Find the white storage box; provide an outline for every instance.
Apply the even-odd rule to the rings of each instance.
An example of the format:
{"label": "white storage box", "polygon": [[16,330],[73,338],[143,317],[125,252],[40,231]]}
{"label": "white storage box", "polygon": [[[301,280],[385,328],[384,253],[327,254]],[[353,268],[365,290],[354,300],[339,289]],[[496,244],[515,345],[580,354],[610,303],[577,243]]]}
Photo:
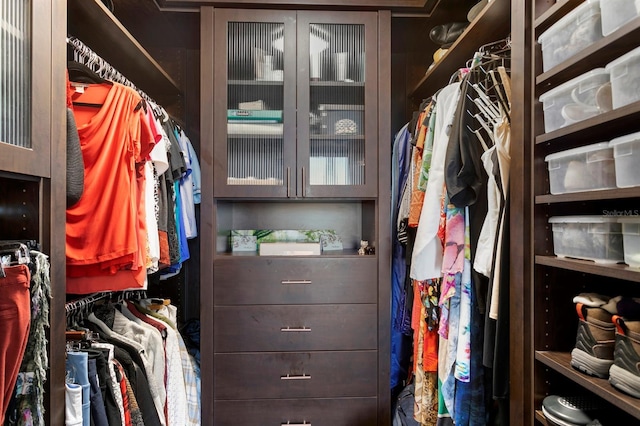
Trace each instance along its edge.
{"label": "white storage box", "polygon": [[634,216],[632,217],[625,217],[618,219],[622,226],[624,253],[624,262],[631,267],[640,268],[640,216]]}
{"label": "white storage box", "polygon": [[571,192],[616,188],[616,172],[613,151],[608,142],[603,142],[583,147],[576,148],[552,154],[545,157],[548,169],[551,194],[561,194]]}
{"label": "white storage box", "polygon": [[547,133],[611,110],[611,101],[609,81],[609,73],[603,68],[598,68],[564,83],[540,96],[544,113],[544,129]]}
{"label": "white storage box", "polygon": [[613,148],[615,163],[616,183],[618,187],[630,187],[640,185],[640,169],[637,164],[640,164],[640,132],[627,135],[611,140],[609,146]]}
{"label": "white storage box", "polygon": [[545,132],[550,132],[597,115],[611,109],[611,102],[609,80],[609,73],[603,68],[598,68],[577,77],[541,95],[539,99],[543,104]]}
{"label": "white storage box", "polygon": [[586,0],[554,24],[539,36],[538,41],[541,46],[543,62],[543,71],[547,71],[569,58],[603,37],[602,33],[600,4],[600,0]]}
{"label": "white storage box", "polygon": [[640,15],[640,3],[636,0],[605,0],[600,3],[601,10],[602,30],[603,36],[607,36],[615,31],[626,23],[636,18]]}
{"label": "white storage box", "polygon": [[589,260],[593,260],[598,263],[616,263],[624,261],[623,242],[621,227],[617,217],[589,216],[566,216],[562,217],[551,217],[548,222],[552,224],[554,252],[558,257],[570,257]]}
{"label": "white storage box", "polygon": [[610,75],[612,90],[612,102],[613,108],[618,108],[635,102],[640,100],[640,47],[638,47],[608,64],[606,68]]}

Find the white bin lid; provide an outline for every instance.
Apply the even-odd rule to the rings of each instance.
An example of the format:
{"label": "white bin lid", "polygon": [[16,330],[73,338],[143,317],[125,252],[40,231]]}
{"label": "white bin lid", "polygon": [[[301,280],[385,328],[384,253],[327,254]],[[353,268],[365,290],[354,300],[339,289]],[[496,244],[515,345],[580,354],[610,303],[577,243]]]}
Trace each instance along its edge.
{"label": "white bin lid", "polygon": [[548,222],[551,223],[617,223],[619,219],[618,217],[610,216],[586,215],[581,215],[577,216],[556,216],[549,218]]}
{"label": "white bin lid", "polygon": [[546,162],[553,160],[559,159],[564,157],[577,155],[589,152],[601,150],[609,148],[609,142],[602,142],[598,143],[585,146],[571,149],[548,155],[544,158]]}
{"label": "white bin lid", "polygon": [[636,132],[631,134],[625,135],[611,140],[609,144],[610,147],[615,147],[613,146],[629,143],[635,141],[640,140],[640,132]]}
{"label": "white bin lid", "polygon": [[618,220],[619,223],[632,224],[640,224],[640,216],[625,216],[623,217],[619,217]]}
{"label": "white bin lid", "polygon": [[613,68],[625,62],[636,56],[640,56],[640,47],[638,47],[608,63],[605,68],[608,73],[612,67]]}
{"label": "white bin lid", "polygon": [[548,97],[552,97],[564,91],[568,88],[572,87],[577,86],[584,81],[597,76],[602,75],[608,75],[609,71],[604,68],[597,68],[592,70],[564,83],[561,85],[539,96],[539,101],[544,102]]}
{"label": "white bin lid", "polygon": [[[560,19],[548,29],[544,32],[538,37],[538,43],[543,44],[546,40],[546,39],[552,35],[560,28],[567,26],[570,21],[574,20],[576,16],[584,12],[584,9],[588,8],[595,4],[599,6],[601,0],[585,0],[584,2],[575,8],[570,12]],[[598,13],[600,10],[598,7]]]}

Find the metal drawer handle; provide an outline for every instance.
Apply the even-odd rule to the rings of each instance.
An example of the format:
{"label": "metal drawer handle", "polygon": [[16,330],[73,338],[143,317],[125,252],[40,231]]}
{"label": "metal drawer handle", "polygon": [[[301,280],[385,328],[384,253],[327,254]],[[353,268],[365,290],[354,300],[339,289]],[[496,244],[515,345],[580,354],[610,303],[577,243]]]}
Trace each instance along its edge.
{"label": "metal drawer handle", "polygon": [[299,327],[292,327],[286,326],[288,327],[282,327],[280,331],[283,332],[311,332],[311,328],[305,326]]}
{"label": "metal drawer handle", "polygon": [[280,282],[284,285],[289,284],[312,284],[312,281],[310,280],[306,280],[302,279],[304,280],[283,280]]}
{"label": "metal drawer handle", "polygon": [[311,426],[311,423],[306,423],[308,422],[304,421],[301,423],[292,423],[288,422],[286,423],[281,423],[281,426]]}
{"label": "metal drawer handle", "polygon": [[303,375],[292,375],[288,374],[285,376],[280,376],[281,380],[309,380],[311,379],[311,375],[301,374]]}

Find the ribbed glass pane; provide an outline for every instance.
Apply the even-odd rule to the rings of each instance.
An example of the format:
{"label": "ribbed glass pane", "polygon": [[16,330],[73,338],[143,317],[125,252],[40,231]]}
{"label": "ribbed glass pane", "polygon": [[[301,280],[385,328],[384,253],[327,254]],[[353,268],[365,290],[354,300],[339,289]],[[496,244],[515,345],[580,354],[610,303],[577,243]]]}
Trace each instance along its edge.
{"label": "ribbed glass pane", "polygon": [[30,26],[31,18],[31,2],[27,0],[1,0],[0,5],[0,141],[31,149],[31,36],[31,30]]}
{"label": "ribbed glass pane", "polygon": [[228,25],[228,121],[227,130],[228,176],[227,183],[231,185],[283,185],[284,179],[283,150],[283,124],[285,119],[295,119],[295,117],[283,117],[283,104],[284,74],[283,70],[284,28],[283,23],[258,23],[232,22]]}
{"label": "ribbed glass pane", "polygon": [[309,50],[310,107],[311,114],[310,169],[310,185],[363,185],[365,173],[365,132],[364,111],[365,89],[365,30],[363,25],[320,24],[311,24],[310,29]]}

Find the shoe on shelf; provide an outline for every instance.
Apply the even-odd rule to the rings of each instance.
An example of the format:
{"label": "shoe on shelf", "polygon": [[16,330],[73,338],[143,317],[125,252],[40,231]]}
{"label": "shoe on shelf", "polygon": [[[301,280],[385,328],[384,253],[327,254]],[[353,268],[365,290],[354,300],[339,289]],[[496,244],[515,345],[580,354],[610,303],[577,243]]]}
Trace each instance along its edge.
{"label": "shoe on shelf", "polygon": [[609,369],[614,364],[615,326],[612,322],[612,313],[603,308],[608,300],[604,298],[601,306],[588,306],[581,302],[576,303],[576,310],[579,317],[579,321],[575,346],[571,353],[571,365],[576,369],[589,375],[601,378],[607,378],[609,374]]}
{"label": "shoe on shelf", "polygon": [[452,22],[444,24],[438,25],[432,28],[429,33],[429,36],[431,40],[442,48],[446,49],[450,47],[464,31],[469,24],[466,22]]}
{"label": "shoe on shelf", "polygon": [[610,369],[609,376],[609,382],[616,388],[636,398],[640,398],[640,321],[626,321],[621,317],[616,315],[612,318],[616,328],[614,358],[614,362]]}

